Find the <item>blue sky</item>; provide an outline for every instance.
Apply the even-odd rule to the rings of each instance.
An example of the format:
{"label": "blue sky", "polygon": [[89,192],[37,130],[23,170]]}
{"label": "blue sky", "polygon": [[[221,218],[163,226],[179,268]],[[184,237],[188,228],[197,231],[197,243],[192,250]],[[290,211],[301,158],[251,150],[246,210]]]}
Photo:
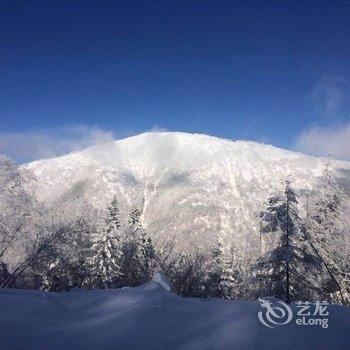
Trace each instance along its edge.
{"label": "blue sky", "polygon": [[[7,153],[20,162],[69,150],[69,146],[61,150],[38,154],[37,148],[59,142],[87,145],[90,138],[120,138],[156,128],[174,131],[199,132],[226,138],[255,140],[286,148],[297,148],[312,154],[322,153],[332,147],[340,150],[336,156],[347,159],[349,154],[344,150],[349,144],[332,144],[341,137],[346,143],[350,136],[347,131],[350,119],[350,1],[14,1],[2,1],[0,5],[1,16],[0,25],[0,153]],[[320,135],[327,139],[328,144],[315,144]]]}

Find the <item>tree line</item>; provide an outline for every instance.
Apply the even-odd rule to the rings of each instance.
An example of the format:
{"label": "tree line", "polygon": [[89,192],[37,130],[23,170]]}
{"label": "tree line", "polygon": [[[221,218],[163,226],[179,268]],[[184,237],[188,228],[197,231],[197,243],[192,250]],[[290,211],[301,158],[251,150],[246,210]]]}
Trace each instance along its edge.
{"label": "tree line", "polygon": [[350,304],[350,258],[343,225],[340,217],[346,197],[326,166],[323,183],[313,196],[307,197],[306,204],[301,205],[298,194],[294,189],[292,179],[287,178],[282,191],[266,199],[258,216],[261,223],[259,235],[253,239],[258,240],[259,254],[246,260],[238,245],[225,243],[219,226],[215,231],[215,239],[210,252],[197,251],[185,252],[176,249],[176,243],[170,240],[161,244],[154,244],[146,229],[142,226],[141,213],[138,207],[130,208],[127,224],[122,223],[118,200],[115,196],[102,216],[86,202],[76,213],[71,207],[51,206],[40,202],[30,193],[28,183],[33,180],[33,175],[29,172],[19,168],[7,158],[0,156],[0,286],[4,288],[33,288],[49,291],[65,291],[75,288],[87,289],[133,287],[148,281],[156,270],[160,270],[169,278],[174,292],[186,297],[217,297],[229,299],[252,299],[263,296],[274,296],[287,300],[327,300],[335,303]]}

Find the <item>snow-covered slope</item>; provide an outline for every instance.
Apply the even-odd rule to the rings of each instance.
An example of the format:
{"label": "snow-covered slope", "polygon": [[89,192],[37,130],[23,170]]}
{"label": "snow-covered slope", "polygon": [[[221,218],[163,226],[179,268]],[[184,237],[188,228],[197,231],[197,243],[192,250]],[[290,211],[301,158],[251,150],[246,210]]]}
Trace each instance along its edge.
{"label": "snow-covered slope", "polygon": [[136,288],[125,288],[117,290],[103,290],[87,291],[75,290],[65,293],[51,293],[26,290],[0,289],[0,350],[55,350],[70,349],[74,350],[141,349],[202,349],[231,349],[258,350],[305,349],[312,350],[331,349],[344,350],[349,348],[350,340],[350,309],[342,306],[328,306],[328,329],[317,326],[297,326],[294,320],[296,313],[296,305],[291,305],[294,312],[293,320],[288,324],[269,328],[259,323],[258,312],[262,310],[258,301],[227,301],[220,299],[208,299],[182,298],[164,289],[155,280]]}
{"label": "snow-covered slope", "polygon": [[[100,208],[105,208],[114,194],[118,196],[124,216],[131,205],[138,205],[143,211],[142,221],[150,233],[161,240],[175,237],[178,244],[200,247],[209,243],[218,229],[222,230],[229,240],[233,239],[246,246],[257,231],[259,224],[256,215],[267,196],[281,187],[281,182],[290,174],[295,180],[295,186],[302,191],[312,188],[319,182],[327,160],[276,148],[272,146],[251,142],[226,140],[204,135],[166,132],[163,133],[147,133],[122,140],[93,147],[57,158],[32,162],[26,166],[33,170],[39,179],[35,185],[36,194],[42,200],[52,200],[64,196],[87,201]],[[334,161],[333,166],[340,181],[348,186],[350,177],[350,164],[346,162]]]}

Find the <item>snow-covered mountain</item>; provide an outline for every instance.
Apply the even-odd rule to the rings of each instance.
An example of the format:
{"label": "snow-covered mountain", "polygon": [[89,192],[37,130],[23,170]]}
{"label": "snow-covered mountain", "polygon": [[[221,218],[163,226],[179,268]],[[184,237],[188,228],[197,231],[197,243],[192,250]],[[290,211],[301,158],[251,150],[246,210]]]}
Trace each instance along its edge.
{"label": "snow-covered mountain", "polygon": [[[327,160],[285,150],[268,145],[244,141],[231,141],[205,135],[167,132],[152,132],[93,147],[56,158],[36,161],[25,166],[33,171],[38,179],[33,186],[38,199],[48,201],[55,200],[65,196],[86,201],[101,209],[107,207],[114,194],[118,197],[124,217],[131,206],[136,205],[142,210],[142,220],[145,227],[157,240],[174,239],[182,248],[207,246],[212,240],[218,230],[222,231],[227,240],[234,240],[247,250],[255,238],[258,231],[259,221],[256,216],[264,200],[283,186],[282,183],[289,174],[294,178],[296,187],[300,193],[314,189],[320,183]],[[350,162],[332,161],[332,167],[341,184],[349,188],[350,178]]]}

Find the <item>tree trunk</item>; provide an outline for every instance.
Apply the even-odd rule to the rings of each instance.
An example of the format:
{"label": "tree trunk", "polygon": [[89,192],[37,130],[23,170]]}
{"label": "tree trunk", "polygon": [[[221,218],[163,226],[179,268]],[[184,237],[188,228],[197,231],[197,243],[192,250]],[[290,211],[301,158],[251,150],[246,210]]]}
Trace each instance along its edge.
{"label": "tree trunk", "polygon": [[287,206],[286,210],[287,218],[286,237],[287,256],[286,263],[286,302],[289,303],[290,301],[290,276],[289,257],[289,235],[290,231],[289,214],[289,199],[288,195],[289,195],[287,192]]}

